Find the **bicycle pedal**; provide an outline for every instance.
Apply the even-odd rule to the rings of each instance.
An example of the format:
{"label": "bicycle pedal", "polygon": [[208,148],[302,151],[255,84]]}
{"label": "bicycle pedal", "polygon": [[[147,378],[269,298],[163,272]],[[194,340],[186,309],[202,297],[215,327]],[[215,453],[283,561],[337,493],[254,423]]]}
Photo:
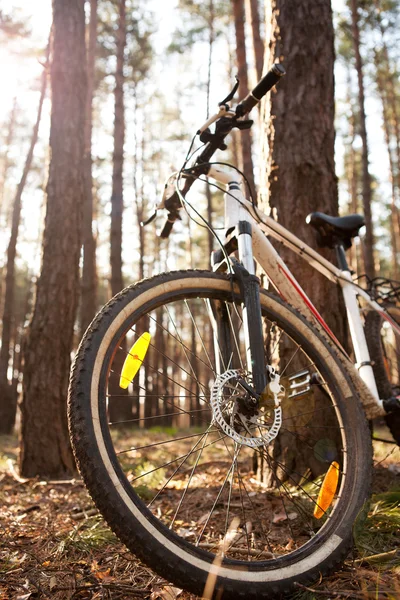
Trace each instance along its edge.
{"label": "bicycle pedal", "polygon": [[400,395],[396,396],[392,396],[390,399],[383,400],[383,406],[386,413],[399,412],[400,410]]}

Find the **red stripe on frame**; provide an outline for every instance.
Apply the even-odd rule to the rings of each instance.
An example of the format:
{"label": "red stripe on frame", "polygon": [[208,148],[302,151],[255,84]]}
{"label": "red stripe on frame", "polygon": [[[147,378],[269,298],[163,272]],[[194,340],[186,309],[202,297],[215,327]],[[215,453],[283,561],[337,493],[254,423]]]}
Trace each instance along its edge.
{"label": "red stripe on frame", "polygon": [[301,297],[313,315],[328,334],[344,353],[342,346],[336,337],[322,317],[315,307],[295,280],[291,276],[282,266],[283,265],[278,264],[278,268],[283,272],[286,277]]}

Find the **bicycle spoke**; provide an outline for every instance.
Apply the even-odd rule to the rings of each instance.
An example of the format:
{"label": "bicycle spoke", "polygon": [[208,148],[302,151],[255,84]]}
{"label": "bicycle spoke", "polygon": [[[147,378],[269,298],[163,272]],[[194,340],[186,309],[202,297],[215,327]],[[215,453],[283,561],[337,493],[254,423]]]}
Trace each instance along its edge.
{"label": "bicycle spoke", "polygon": [[181,497],[177,507],[171,523],[170,528],[172,528],[183,502],[187,492],[189,488],[195,471],[202,455],[209,433],[210,432],[206,432],[206,435],[203,441],[203,445],[199,453],[196,458],[195,464],[193,466],[186,486]]}
{"label": "bicycle spoke", "polygon": [[200,339],[200,340],[203,350],[205,353],[209,363],[210,368],[213,372],[215,376],[216,372],[213,366],[208,352],[203,339],[201,335],[192,313],[188,304],[187,300],[185,298],[185,304],[189,313],[190,317],[191,320]]}
{"label": "bicycle spoke", "polygon": [[[137,480],[143,477],[153,473],[157,471],[162,468],[164,468],[187,456],[187,454],[185,454],[175,458],[168,462],[162,464],[136,477],[131,481],[132,483]],[[217,443],[223,439],[222,437],[218,438],[218,439],[211,442],[205,446],[205,448]],[[198,450],[194,450],[189,453],[189,455],[194,454],[194,453],[200,451]]]}
{"label": "bicycle spoke", "polygon": [[[157,446],[166,444],[175,443],[179,441],[185,440],[204,435],[204,431],[203,433],[194,434],[178,438],[174,438],[160,442],[156,442],[151,444],[149,444],[142,446],[133,447],[127,450],[122,450],[124,451],[117,452],[117,455],[127,453],[133,451],[141,450]],[[216,429],[211,431],[211,433],[217,433],[220,431]]]}

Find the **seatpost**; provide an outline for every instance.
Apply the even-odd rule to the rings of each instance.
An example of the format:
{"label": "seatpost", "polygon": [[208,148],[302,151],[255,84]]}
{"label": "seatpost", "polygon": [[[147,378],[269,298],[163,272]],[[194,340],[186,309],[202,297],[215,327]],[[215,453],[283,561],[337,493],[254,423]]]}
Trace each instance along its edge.
{"label": "seatpost", "polygon": [[338,266],[342,271],[350,271],[349,265],[348,265],[344,247],[342,243],[338,243],[340,244],[335,245],[335,248]]}
{"label": "seatpost", "polygon": [[363,323],[360,314],[356,290],[352,284],[352,277],[350,269],[348,265],[343,244],[339,243],[335,247],[339,267],[341,270],[341,277],[339,281],[342,291],[345,304],[352,342],[356,360],[356,366],[361,377],[375,397],[380,406],[382,405],[377,388],[367,343],[365,336]]}

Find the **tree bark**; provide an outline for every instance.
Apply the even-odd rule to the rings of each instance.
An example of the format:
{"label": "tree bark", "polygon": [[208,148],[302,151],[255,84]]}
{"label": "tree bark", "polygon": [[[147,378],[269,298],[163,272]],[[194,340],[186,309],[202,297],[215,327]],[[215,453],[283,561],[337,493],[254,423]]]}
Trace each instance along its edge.
{"label": "tree bark", "polygon": [[35,306],[26,346],[23,389],[20,467],[22,476],[33,477],[64,478],[76,471],[69,441],[66,414],[66,402],[73,333],[78,301],[80,252],[82,232],[82,208],[84,200],[84,133],[86,86],[85,53],[85,22],[83,2],[68,2],[53,0],[53,55],[51,69],[52,102],[50,139],[51,157],[47,190],[47,208],[45,224],[42,267],[37,289]]}
{"label": "tree bark", "polygon": [[81,288],[81,304],[80,327],[82,336],[95,314],[97,306],[97,283],[96,260],[96,239],[92,230],[93,214],[93,191],[92,168],[92,108],[94,88],[94,79],[97,33],[97,8],[98,0],[90,0],[90,16],[87,52],[87,93],[85,109],[86,116],[85,121],[85,154],[84,158],[85,170],[85,200],[83,210],[83,262]]}
{"label": "tree bark", "polygon": [[358,0],[351,0],[352,27],[353,47],[354,51],[358,83],[359,114],[360,126],[360,134],[362,142],[362,176],[363,204],[366,228],[365,245],[365,266],[366,274],[372,279],[375,275],[374,252],[374,238],[371,208],[372,195],[371,182],[371,178],[369,170],[369,160],[368,143],[366,125],[363,65],[360,50],[360,36],[358,14]]}
{"label": "tree bark", "polygon": [[[307,214],[316,210],[334,215],[338,215],[337,179],[335,174],[334,153],[334,36],[330,0],[305,0],[299,3],[294,0],[271,0],[266,19],[266,25],[269,30],[266,67],[277,61],[282,62],[288,75],[280,82],[277,91],[269,94],[265,103],[264,162],[267,166],[261,198],[264,207],[285,227],[291,230],[295,229],[297,236],[316,249],[315,235],[305,221]],[[301,259],[280,245],[279,252],[338,338],[345,340],[345,325],[339,291]],[[291,471],[304,472],[303,467],[309,461],[312,465],[312,459],[291,434],[281,433],[274,448],[274,456]],[[333,251],[317,249],[330,260],[335,260]]]}
{"label": "tree bark", "polygon": [[112,296],[118,293],[123,288],[122,265],[122,228],[123,206],[123,175],[124,153],[125,126],[124,103],[124,57],[126,42],[126,11],[125,0],[118,0],[119,14],[119,24],[117,34],[116,45],[117,67],[116,65],[114,94],[115,100],[114,135],[113,170],[112,181],[111,214],[111,230],[110,247],[111,255],[110,259],[111,265],[111,292]]}
{"label": "tree bark", "polygon": [[42,76],[39,102],[36,120],[33,130],[29,148],[21,178],[14,198],[11,229],[11,234],[7,250],[7,255],[5,285],[5,292],[2,322],[2,332],[0,354],[0,433],[11,433],[15,422],[17,399],[12,382],[9,382],[8,375],[10,356],[11,334],[14,322],[15,263],[19,227],[20,223],[22,196],[31,166],[38,135],[47,84],[47,76],[50,42],[49,42],[46,57],[46,64]]}
{"label": "tree bark", "polygon": [[[248,79],[244,23],[245,19],[244,0],[231,0],[233,9],[236,43],[236,58],[238,71],[239,85],[239,98],[242,99],[248,94]],[[241,131],[241,141],[242,169],[249,183],[253,198],[256,200],[252,154],[252,143],[250,129]]]}

